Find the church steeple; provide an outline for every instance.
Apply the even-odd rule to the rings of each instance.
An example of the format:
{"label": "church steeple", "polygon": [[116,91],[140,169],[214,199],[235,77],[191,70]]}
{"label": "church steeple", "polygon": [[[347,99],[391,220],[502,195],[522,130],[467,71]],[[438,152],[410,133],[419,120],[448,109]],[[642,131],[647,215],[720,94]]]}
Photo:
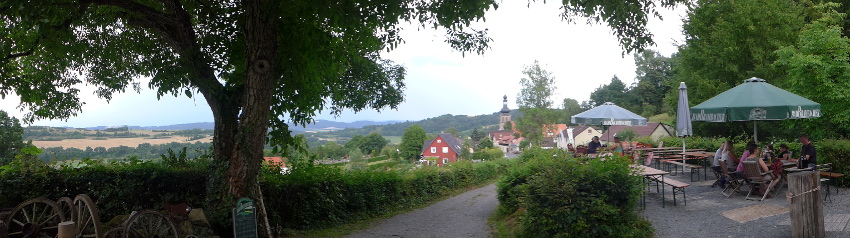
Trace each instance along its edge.
{"label": "church steeple", "polygon": [[510,110],[507,105],[507,97],[505,94],[503,97],[503,106],[501,110],[500,111],[501,115],[500,116],[499,130],[504,130],[505,126],[506,123],[510,123],[511,119]]}

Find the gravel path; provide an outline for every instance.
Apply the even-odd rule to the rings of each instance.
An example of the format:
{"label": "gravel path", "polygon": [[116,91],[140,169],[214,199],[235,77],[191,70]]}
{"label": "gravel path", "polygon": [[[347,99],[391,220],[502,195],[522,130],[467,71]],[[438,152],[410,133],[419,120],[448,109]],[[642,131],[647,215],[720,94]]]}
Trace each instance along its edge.
{"label": "gravel path", "polygon": [[491,232],[487,224],[487,219],[495,210],[498,204],[495,184],[491,184],[485,187],[479,188],[445,200],[424,208],[390,218],[381,222],[376,226],[366,230],[359,231],[346,237],[403,237],[407,238],[422,237],[460,237],[481,238],[490,237]]}
{"label": "gravel path", "polygon": [[[777,197],[767,199],[761,202],[757,201],[745,200],[746,192],[739,194],[734,194],[728,198],[722,195],[720,187],[710,188],[714,176],[709,173],[709,181],[700,180],[691,183],[688,172],[669,177],[692,185],[686,189],[687,195],[687,205],[682,204],[681,194],[678,198],[678,206],[672,206],[672,197],[668,186],[666,193],[666,207],[661,208],[661,196],[653,189],[647,196],[646,208],[641,214],[653,224],[656,238],[701,237],[791,237],[791,230],[789,204],[785,197],[786,187],[781,188]],[[850,237],[850,191],[846,188],[841,188],[840,194],[836,194],[836,187],[832,187],[831,196],[832,201],[823,203],[826,229],[826,237]]]}

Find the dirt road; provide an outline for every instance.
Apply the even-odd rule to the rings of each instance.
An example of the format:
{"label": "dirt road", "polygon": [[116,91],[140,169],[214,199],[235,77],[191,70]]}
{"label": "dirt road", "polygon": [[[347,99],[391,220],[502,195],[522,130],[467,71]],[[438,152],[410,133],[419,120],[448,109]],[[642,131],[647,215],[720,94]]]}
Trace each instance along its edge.
{"label": "dirt road", "polygon": [[466,237],[481,238],[490,237],[490,230],[487,224],[487,219],[495,210],[498,204],[495,183],[488,186],[473,190],[437,203],[428,207],[405,214],[401,214],[383,221],[378,225],[369,229],[357,232],[348,236],[353,238],[390,237],[416,238],[423,237]]}

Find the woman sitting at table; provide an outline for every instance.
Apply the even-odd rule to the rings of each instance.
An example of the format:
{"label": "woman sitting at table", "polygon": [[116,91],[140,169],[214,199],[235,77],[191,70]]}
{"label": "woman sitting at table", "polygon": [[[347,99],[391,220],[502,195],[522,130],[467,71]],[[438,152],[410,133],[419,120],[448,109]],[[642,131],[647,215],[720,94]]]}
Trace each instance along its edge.
{"label": "woman sitting at table", "polygon": [[[746,159],[742,159],[740,165],[742,169],[741,171],[743,171],[743,162],[746,161],[757,161],[759,165],[760,169],[760,173],[765,173],[763,172],[771,171],[764,161],[764,160],[761,159],[761,156],[759,156],[759,150],[758,148],[754,148],[750,153],[750,154]],[[772,175],[770,174],[766,175],[765,174],[765,179],[768,180],[772,180],[773,177],[767,177]]]}
{"label": "woman sitting at table", "polygon": [[621,142],[619,137],[614,137],[614,141],[613,145],[609,146],[609,150],[617,154],[618,155],[622,156],[624,151],[623,148],[622,142]]}
{"label": "woman sitting at table", "polygon": [[[737,158],[736,160],[733,150],[734,152],[734,147],[732,143],[733,142],[726,140],[724,147],[723,145],[723,150],[721,158],[721,161],[726,163],[727,164],[727,168],[732,168],[736,166],[737,166]],[[735,172],[730,170],[729,172]]]}
{"label": "woman sitting at table", "polygon": [[743,161],[755,155],[754,159],[759,157],[757,151],[757,146],[754,141],[750,141],[747,145],[747,149],[742,153],[741,159],[737,165],[737,168],[735,172],[743,173],[744,170],[743,165]]}

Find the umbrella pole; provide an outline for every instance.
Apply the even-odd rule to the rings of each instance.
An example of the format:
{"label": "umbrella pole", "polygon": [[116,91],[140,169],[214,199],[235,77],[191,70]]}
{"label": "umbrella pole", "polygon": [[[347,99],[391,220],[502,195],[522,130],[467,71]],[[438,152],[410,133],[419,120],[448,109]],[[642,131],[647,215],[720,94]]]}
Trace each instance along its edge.
{"label": "umbrella pole", "polygon": [[754,140],[756,144],[758,144],[757,133],[757,121],[753,121],[754,123]]}
{"label": "umbrella pole", "polygon": [[685,156],[686,150],[686,144],[685,137],[682,137],[683,143],[682,160],[683,160],[682,163],[686,163],[686,154]]}

